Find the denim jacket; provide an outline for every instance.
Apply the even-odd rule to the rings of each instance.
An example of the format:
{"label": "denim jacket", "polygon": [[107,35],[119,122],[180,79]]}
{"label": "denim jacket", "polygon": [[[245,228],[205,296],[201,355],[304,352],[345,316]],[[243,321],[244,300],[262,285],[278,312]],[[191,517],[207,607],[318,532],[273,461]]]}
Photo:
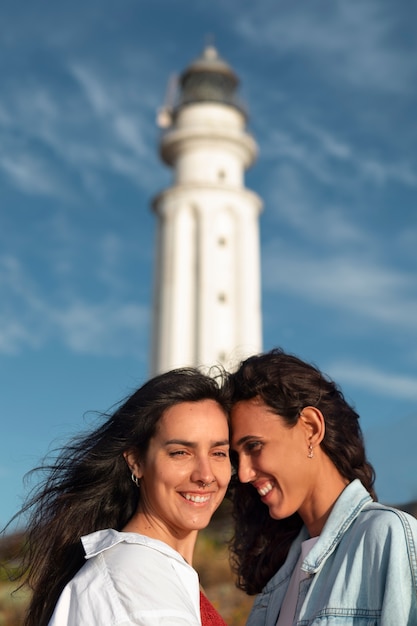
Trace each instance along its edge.
{"label": "denim jacket", "polygon": [[[309,575],[300,583],[295,618],[292,626],[417,626],[417,519],[403,512],[374,502],[359,480],[355,480],[347,486],[338,499],[317,541],[303,562],[302,569]],[[285,563],[270,580],[256,598],[246,626],[275,626],[290,579],[300,553],[302,542],[310,536],[304,526],[292,545]]]}

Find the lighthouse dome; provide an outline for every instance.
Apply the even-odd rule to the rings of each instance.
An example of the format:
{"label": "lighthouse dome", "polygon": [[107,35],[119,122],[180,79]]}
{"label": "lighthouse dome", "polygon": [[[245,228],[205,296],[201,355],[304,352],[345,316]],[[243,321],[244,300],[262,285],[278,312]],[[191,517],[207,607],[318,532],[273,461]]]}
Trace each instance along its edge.
{"label": "lighthouse dome", "polygon": [[189,104],[201,102],[216,102],[236,107],[242,110],[242,106],[236,95],[236,91],[239,83],[239,79],[228,63],[221,58],[214,46],[210,45],[205,47],[201,55],[194,60],[184,71],[180,76],[179,85],[179,94],[178,107]]}

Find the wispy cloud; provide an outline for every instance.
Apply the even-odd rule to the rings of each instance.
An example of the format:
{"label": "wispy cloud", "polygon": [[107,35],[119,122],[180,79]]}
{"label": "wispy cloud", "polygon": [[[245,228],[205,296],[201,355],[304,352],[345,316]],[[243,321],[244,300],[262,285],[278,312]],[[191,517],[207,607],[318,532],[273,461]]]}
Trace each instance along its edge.
{"label": "wispy cloud", "polygon": [[149,319],[148,307],[130,303],[111,303],[93,304],[89,302],[73,302],[67,307],[52,311],[48,317],[54,325],[58,334],[68,348],[74,352],[82,354],[104,355],[109,356],[138,355],[144,348],[143,341]]}
{"label": "wispy cloud", "polygon": [[342,379],[347,383],[352,384],[359,388],[374,392],[387,397],[396,397],[400,399],[405,399],[413,401],[417,401],[417,377],[413,377],[401,375],[392,371],[384,371],[372,365],[350,361],[335,361],[329,366],[329,371],[336,380]]}
{"label": "wispy cloud", "polygon": [[[315,241],[321,245],[331,248],[336,248],[347,245],[354,246],[366,245],[368,249],[374,245],[363,225],[349,218],[349,211],[347,207],[338,205],[327,200],[326,196],[314,189],[300,168],[291,163],[284,163],[275,167],[264,189],[266,211],[265,218],[274,222],[274,231],[277,226],[289,226],[293,231],[304,239],[303,246],[307,242]],[[267,229],[265,236],[267,240],[273,234]]]}
{"label": "wispy cloud", "polygon": [[[106,177],[109,173],[128,178],[130,182],[146,191],[154,190],[157,183],[154,114],[153,100],[148,95],[141,99],[139,89],[132,91],[131,76],[117,76],[117,67],[96,73],[85,63],[79,62],[60,66],[59,70],[63,84],[57,87],[53,80],[42,82],[35,76],[29,81],[5,84],[0,89],[2,104],[0,115],[0,136],[3,142],[0,157],[0,170],[13,186],[26,193],[71,199],[74,192],[74,176],[79,180],[78,193],[83,189],[87,194],[106,188]],[[140,76],[134,80],[141,83]]]}
{"label": "wispy cloud", "polygon": [[365,322],[390,327],[394,326],[403,331],[417,331],[417,297],[414,274],[399,271],[376,262],[365,255],[360,253],[350,255],[324,252],[320,255],[308,251],[301,246],[290,246],[284,240],[275,240],[267,243],[263,258],[263,281],[266,289],[294,295],[318,306],[332,309],[348,319],[353,314]]}
{"label": "wispy cloud", "polygon": [[[121,90],[115,94],[115,89],[109,89],[109,81],[100,76],[85,65],[73,64],[71,70],[92,110],[94,117],[103,122],[103,126],[110,132],[114,139],[115,145],[141,159],[155,153],[155,149],[153,133],[149,133],[149,118],[153,111],[143,107],[134,110],[134,114],[128,110],[131,104],[122,86],[118,88]],[[109,146],[113,145],[109,141]]]}
{"label": "wispy cloud", "polygon": [[261,139],[262,143],[262,161],[276,162],[277,166],[290,164],[311,175],[319,183],[327,187],[351,188],[353,179],[356,186],[369,182],[378,188],[394,183],[413,188],[417,187],[417,165],[402,156],[400,161],[390,159],[385,152],[378,157],[369,153],[370,147],[365,148],[338,136],[337,132],[309,121],[307,112],[301,120],[291,116],[282,121],[282,129],[273,124]]}
{"label": "wispy cloud", "polygon": [[157,161],[155,141],[154,110],[150,104],[149,98],[140,99],[137,94],[131,94],[131,88],[123,84],[116,89],[113,83],[115,77],[109,76],[105,77],[87,66],[73,63],[71,67],[71,71],[92,111],[92,118],[102,134],[101,141],[100,164],[103,169],[111,170],[127,177],[134,183],[142,185],[145,189],[154,188],[157,182],[155,172]]}
{"label": "wispy cloud", "polygon": [[43,306],[41,300],[36,292],[36,288],[32,281],[25,273],[19,260],[10,255],[2,255],[0,259],[0,286],[2,297],[0,304],[0,350],[7,354],[16,354],[23,346],[38,347],[42,342],[42,335],[38,328],[34,328],[31,323],[34,316],[38,316],[42,319]]}
{"label": "wispy cloud", "polygon": [[27,309],[23,318],[19,320],[0,314],[0,354],[18,354],[28,348],[39,349],[53,342],[63,345],[72,353],[110,357],[127,355],[134,356],[142,355],[145,347],[144,339],[147,335],[149,320],[148,306],[130,303],[107,302],[98,304],[90,302],[69,303],[68,306],[60,306],[49,301],[45,301],[41,310]]}
{"label": "wispy cloud", "polygon": [[[39,349],[51,342],[57,342],[76,353],[111,356],[128,354],[137,356],[143,349],[149,323],[149,304],[135,302],[127,296],[121,297],[123,280],[117,285],[115,274],[107,270],[104,277],[109,288],[112,284],[114,289],[109,289],[106,298],[82,297],[67,284],[66,292],[60,285],[58,294],[50,291],[46,297],[40,288],[29,275],[19,260],[10,256],[0,258],[0,286],[2,293],[2,300],[0,306],[0,352],[4,354],[18,354],[26,348]],[[103,245],[106,250],[114,246],[114,242],[108,242]]]}
{"label": "wispy cloud", "polygon": [[412,187],[417,187],[417,168],[411,163],[403,160],[399,162],[384,158],[378,158],[368,156],[363,148],[341,139],[333,132],[326,128],[315,125],[305,119],[299,121],[300,127],[315,140],[313,150],[318,153],[327,164],[330,172],[335,161],[341,161],[351,166],[352,170],[364,180],[368,180],[379,185],[383,185],[392,182],[400,183]]}
{"label": "wispy cloud", "polygon": [[49,166],[39,154],[22,151],[12,155],[9,151],[0,155],[0,171],[19,189],[27,194],[40,195],[46,195],[54,197],[62,197],[64,194],[64,184],[53,168]]}
{"label": "wispy cloud", "polygon": [[13,355],[19,353],[22,348],[34,348],[38,347],[38,340],[33,332],[33,329],[25,326],[25,324],[7,315],[0,313],[0,354],[7,355]]}
{"label": "wispy cloud", "polygon": [[319,0],[313,4],[309,2],[299,2],[295,10],[292,4],[277,3],[272,0],[268,0],[236,12],[235,27],[239,34],[254,46],[265,47],[283,57],[289,53],[293,56],[302,55],[310,67],[314,66],[315,72],[323,77],[337,77],[345,83],[364,89],[377,89],[384,92],[409,92],[416,67],[414,42],[414,54],[409,54],[406,59],[401,49],[402,41],[396,36],[398,15],[394,6],[379,0],[367,2],[345,2],[337,0],[331,3]]}

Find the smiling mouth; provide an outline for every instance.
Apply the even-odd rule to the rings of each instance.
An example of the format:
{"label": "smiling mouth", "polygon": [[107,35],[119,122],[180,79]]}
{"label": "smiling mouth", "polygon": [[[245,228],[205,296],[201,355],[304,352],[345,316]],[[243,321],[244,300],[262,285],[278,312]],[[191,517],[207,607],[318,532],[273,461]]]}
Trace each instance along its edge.
{"label": "smiling mouth", "polygon": [[209,501],[210,499],[210,495],[201,495],[193,494],[185,493],[187,494],[182,494],[185,499],[192,502],[199,503],[204,503]]}
{"label": "smiling mouth", "polygon": [[273,488],[273,484],[270,482],[268,482],[268,483],[261,487],[257,489],[258,494],[263,497],[267,495]]}

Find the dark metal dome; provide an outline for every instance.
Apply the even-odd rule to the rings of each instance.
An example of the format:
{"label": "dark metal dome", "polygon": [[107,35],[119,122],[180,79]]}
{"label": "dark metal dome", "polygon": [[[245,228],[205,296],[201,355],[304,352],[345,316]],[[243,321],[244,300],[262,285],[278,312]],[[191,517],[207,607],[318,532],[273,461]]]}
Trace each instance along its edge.
{"label": "dark metal dome", "polygon": [[240,80],[232,69],[219,55],[215,47],[210,45],[205,47],[201,55],[187,67],[180,77],[179,84],[179,97],[177,106],[199,102],[217,102],[243,109],[237,98],[236,91]]}

